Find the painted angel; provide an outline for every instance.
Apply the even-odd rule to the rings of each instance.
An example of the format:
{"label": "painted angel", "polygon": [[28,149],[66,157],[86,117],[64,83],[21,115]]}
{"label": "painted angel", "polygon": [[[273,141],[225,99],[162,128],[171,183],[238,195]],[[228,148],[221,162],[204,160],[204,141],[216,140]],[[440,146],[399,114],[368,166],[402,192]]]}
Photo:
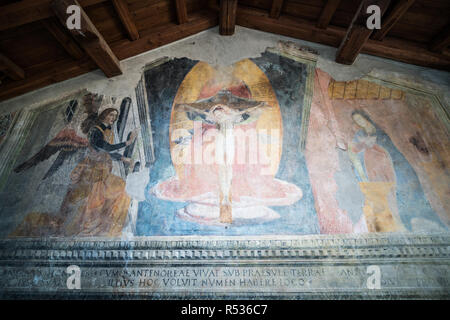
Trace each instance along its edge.
{"label": "painted angel", "polygon": [[87,94],[83,99],[83,103],[87,117],[81,125],[81,130],[87,137],[80,137],[70,123],[59,132],[53,139],[34,155],[26,161],[14,168],[15,173],[19,173],[29,169],[46,160],[58,153],[57,157],[42,179],[42,181],[54,175],[63,164],[78,152],[83,151],[90,147],[96,149],[97,151],[102,150],[109,153],[112,159],[124,162],[129,165],[132,163],[131,159],[122,156],[114,151],[125,147],[129,145],[134,141],[136,134],[132,131],[132,136],[123,144],[111,145],[104,136],[105,130],[111,131],[111,127],[118,118],[118,111],[114,109],[109,110],[105,109],[99,116],[98,111],[103,97],[96,94]]}
{"label": "painted angel", "polygon": [[115,144],[112,126],[117,120],[119,113],[116,109],[108,107],[98,114],[101,100],[97,95],[87,94],[82,101],[88,115],[81,125],[81,130],[87,138],[79,137],[73,128],[66,127],[34,156],[14,169],[17,173],[32,167],[59,152],[58,157],[44,176],[43,180],[54,174],[63,163],[77,152],[87,149],[86,156],[73,170],[70,175],[71,183],[59,212],[58,220],[63,221],[56,233],[68,236],[90,236],[94,235],[115,236],[119,235],[125,222],[131,198],[125,193],[125,182],[122,178],[112,174],[112,161],[121,161],[126,164],[132,165],[132,159],[122,156],[118,151],[132,144],[136,137],[136,133],[132,131],[127,141]]}

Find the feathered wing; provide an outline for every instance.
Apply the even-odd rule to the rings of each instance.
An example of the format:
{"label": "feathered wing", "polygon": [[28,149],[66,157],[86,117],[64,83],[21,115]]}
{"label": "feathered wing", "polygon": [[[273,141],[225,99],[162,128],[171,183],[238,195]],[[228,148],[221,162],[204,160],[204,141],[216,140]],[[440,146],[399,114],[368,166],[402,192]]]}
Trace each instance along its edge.
{"label": "feathered wing", "polygon": [[42,179],[43,180],[44,180],[50,177],[55,173],[56,173],[60,166],[61,167],[62,166],[64,162],[77,152],[79,150],[75,150],[71,151],[60,151],[56,159],[45,175]]}
{"label": "feathered wing", "polygon": [[[73,129],[65,128],[53,139],[32,157],[15,168],[14,171],[17,173],[24,171],[48,159],[55,154],[59,152],[58,156],[43,178],[44,180],[53,175],[63,163],[78,151],[87,147],[89,143],[86,139],[79,137]],[[98,112],[103,99],[103,95],[88,93],[83,98],[83,104],[87,117],[81,126],[82,130],[91,128],[92,123],[97,122]]]}
{"label": "feathered wing", "polygon": [[59,151],[60,149],[59,147],[55,147],[48,144],[45,146],[31,158],[18,166],[14,168],[14,172],[18,173],[26,170],[32,167],[41,162],[46,160]]}
{"label": "feathered wing", "polygon": [[45,175],[43,180],[53,175],[63,163],[79,150],[84,149],[88,146],[88,142],[86,139],[79,137],[73,129],[65,128],[59,132],[57,136],[53,139],[32,157],[15,168],[14,171],[17,173],[21,172],[33,167],[39,163],[48,159],[53,155],[59,152],[59,155]]}

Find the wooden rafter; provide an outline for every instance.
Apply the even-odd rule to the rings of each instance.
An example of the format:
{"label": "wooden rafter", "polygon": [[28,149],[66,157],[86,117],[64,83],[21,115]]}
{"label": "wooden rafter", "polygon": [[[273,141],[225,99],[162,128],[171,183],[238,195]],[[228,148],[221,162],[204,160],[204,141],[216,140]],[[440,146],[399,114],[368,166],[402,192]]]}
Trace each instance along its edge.
{"label": "wooden rafter", "polygon": [[336,62],[351,65],[354,61],[369,38],[373,31],[373,30],[367,28],[366,22],[369,16],[367,13],[367,7],[371,5],[378,5],[381,10],[381,15],[383,15],[387,8],[391,0],[363,0],[358,8],[350,25],[338,49],[336,56]]}
{"label": "wooden rafter", "polygon": [[221,0],[220,6],[219,33],[222,35],[233,35],[235,30],[236,15],[237,9],[237,0]]}
{"label": "wooden rafter", "polygon": [[112,0],[113,5],[122,23],[128,34],[129,38],[133,41],[139,39],[139,33],[137,28],[134,22],[131,14],[129,10],[128,5],[125,0]]}
{"label": "wooden rafter", "polygon": [[429,46],[430,50],[434,52],[443,52],[449,45],[450,47],[450,26],[447,26],[444,30],[439,33],[431,42]]}
{"label": "wooden rafter", "polygon": [[[335,47],[338,47],[346,33],[346,29],[339,27],[330,25],[327,29],[321,29],[316,26],[316,23],[311,21],[289,16],[282,16],[277,20],[271,19],[266,11],[245,7],[239,7],[236,23],[241,26],[255,29],[313,42],[319,43]],[[441,69],[450,71],[450,58],[446,55],[432,52],[421,46],[413,42],[397,39],[386,38],[383,42],[370,39],[363,45],[361,52],[381,57],[432,68]]]}
{"label": "wooden rafter", "polygon": [[[193,13],[189,22],[181,26],[173,23],[155,28],[146,33],[142,33],[140,39],[131,42],[127,39],[120,40],[112,44],[112,50],[120,60],[125,59],[183,38],[210,28],[218,24],[218,15],[214,15],[207,11],[197,13]],[[0,92],[0,101],[8,99],[30,91],[81,75],[96,69],[96,64],[86,56],[80,60],[75,61],[71,58],[52,64],[52,66],[44,71],[28,76],[23,80],[15,81],[2,85]]]}
{"label": "wooden rafter", "polygon": [[393,8],[385,18],[383,18],[382,23],[381,29],[374,31],[371,38],[375,40],[382,40],[390,30],[400,19],[404,14],[413,4],[416,0],[399,0]]}
{"label": "wooden rafter", "polygon": [[78,46],[74,39],[73,39],[56,19],[52,17],[41,21],[42,23],[49,33],[53,34],[52,35],[66,51],[71,57],[77,60],[83,58],[84,54],[83,50]]}
{"label": "wooden rafter", "polygon": [[317,23],[317,27],[324,29],[326,29],[328,26],[331,20],[341,1],[342,0],[328,0],[325,6],[322,10],[320,17]]}
{"label": "wooden rafter", "polygon": [[270,17],[275,19],[279,19],[284,1],[285,0],[273,0],[270,12]]}
{"label": "wooden rafter", "polygon": [[123,40],[112,44],[112,49],[120,60],[128,58],[146,51],[151,50],[169,43],[179,40],[183,38],[197,33],[218,25],[218,16],[208,11],[198,13],[192,13],[189,22],[182,25],[174,24],[165,25],[154,28],[147,33],[141,35],[141,38],[135,41],[131,42]]}
{"label": "wooden rafter", "polygon": [[20,80],[25,78],[25,74],[24,70],[12,61],[6,56],[0,53],[0,69],[9,77],[14,80]]}
{"label": "wooden rafter", "polygon": [[178,22],[178,24],[183,24],[188,22],[188,16],[186,2],[185,0],[175,0],[176,10]]}
{"label": "wooden rafter", "polygon": [[[23,0],[18,2],[0,7],[0,31],[5,30],[48,18],[54,16],[55,14],[51,8],[50,5],[53,0]],[[80,0],[79,2],[82,7],[85,7],[108,1],[109,0]]]}
{"label": "wooden rafter", "polygon": [[[98,6],[99,10],[93,22],[101,24],[108,39],[112,39],[109,45],[99,39],[97,34],[86,28],[81,32],[87,37],[66,30],[60,22],[55,23],[80,51],[83,56],[78,61],[58,52],[54,55],[57,62],[50,62],[44,59],[32,64],[23,65],[25,79],[17,77],[15,81],[5,80],[0,89],[0,101],[97,69],[104,59],[95,58],[99,51],[108,56],[108,52],[119,61],[218,25],[220,15],[201,10],[193,0],[177,1],[152,1],[152,5],[142,7],[138,2],[145,3],[149,0],[122,1],[129,4],[135,15],[131,15],[139,26],[139,39],[132,41],[123,36],[116,26],[118,20],[111,26],[112,17],[108,14],[112,8],[113,0],[77,0],[84,7],[109,2]],[[310,6],[305,19],[297,17],[298,13],[280,14],[282,1],[273,0],[266,9],[253,7],[239,6],[234,24],[256,29],[338,47],[350,30],[329,23],[333,15],[328,13],[326,26],[321,29],[319,21],[315,22],[310,16],[319,16],[320,8]],[[390,37],[389,31],[399,18],[395,13],[399,4],[410,2],[410,0],[396,0],[386,13],[382,21],[381,31],[374,30],[368,40],[362,39],[362,45],[359,52],[433,68],[450,70],[450,58],[446,49],[450,44],[448,28],[443,30],[427,45],[422,43]],[[41,20],[45,26],[47,19],[56,16],[49,4],[54,0],[22,0],[6,6],[0,6],[0,31]],[[175,14],[174,9],[177,2],[193,5],[189,15],[189,21],[183,22],[183,18],[170,22]],[[5,45],[9,44],[15,34],[23,35],[33,29],[33,24],[2,33]],[[151,23],[145,22],[145,17],[155,15],[155,10],[166,16]],[[53,35],[71,56],[78,56],[80,52],[71,54],[69,49],[64,46],[65,40],[54,31]],[[208,1],[208,5],[220,11],[219,1]],[[344,12],[339,11],[336,15],[336,22],[343,20]],[[15,61],[13,48],[9,49],[7,56]],[[0,63],[0,74],[6,74],[7,68]],[[376,34],[383,32],[382,41],[375,40]],[[22,61],[29,55],[20,55],[16,62]],[[404,24],[398,25],[400,31],[406,32]],[[113,68],[121,67],[111,58]],[[49,32],[55,27],[46,27]],[[247,1],[256,4],[260,1]],[[291,5],[296,11],[298,6]],[[388,23],[391,18],[394,24]],[[330,0],[326,3],[339,1]]]}
{"label": "wooden rafter", "polygon": [[[120,62],[115,55],[103,37],[96,28],[82,8],[81,9],[81,30],[73,29],[69,31],[75,39],[97,65],[105,74],[108,78],[122,74]],[[65,26],[69,15],[66,12],[68,6],[74,5],[80,6],[76,0],[53,0],[51,6],[61,23]]]}
{"label": "wooden rafter", "polygon": [[78,76],[82,74],[96,69],[95,63],[87,57],[86,57],[76,61],[70,58],[66,60],[54,63],[52,66],[43,72],[28,76],[26,79],[17,81],[10,82],[4,85],[0,91],[0,101],[20,95],[27,92],[53,84],[65,80]]}
{"label": "wooden rafter", "polygon": [[2,73],[2,70],[0,70],[0,86],[7,77],[7,75]]}

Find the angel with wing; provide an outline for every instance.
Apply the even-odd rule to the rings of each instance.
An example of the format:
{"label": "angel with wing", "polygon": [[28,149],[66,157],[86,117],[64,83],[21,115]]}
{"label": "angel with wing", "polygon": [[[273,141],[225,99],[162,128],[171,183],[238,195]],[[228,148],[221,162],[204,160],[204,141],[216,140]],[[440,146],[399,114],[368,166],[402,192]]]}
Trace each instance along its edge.
{"label": "angel with wing", "polygon": [[35,155],[15,168],[14,172],[20,172],[30,168],[58,153],[57,158],[44,176],[43,180],[53,175],[67,159],[82,150],[86,150],[86,156],[73,170],[70,175],[71,183],[60,209],[58,220],[63,222],[58,227],[57,234],[68,236],[91,236],[95,235],[112,236],[120,235],[126,219],[131,198],[125,193],[125,181],[120,177],[112,174],[112,161],[120,161],[130,166],[134,165],[133,161],[119,153],[118,151],[132,144],[136,137],[136,131],[131,133],[127,141],[114,144],[112,125],[117,121],[119,114],[118,110],[108,106],[99,114],[102,97],[97,95],[89,94],[83,98],[83,103],[87,116],[81,125],[81,130],[87,138],[80,137],[70,126],[65,128]]}

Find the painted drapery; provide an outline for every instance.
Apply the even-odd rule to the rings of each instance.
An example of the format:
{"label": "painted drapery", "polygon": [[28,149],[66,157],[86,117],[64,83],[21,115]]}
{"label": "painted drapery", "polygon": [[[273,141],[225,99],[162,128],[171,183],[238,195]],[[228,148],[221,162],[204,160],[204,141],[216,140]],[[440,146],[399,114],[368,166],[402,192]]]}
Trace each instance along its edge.
{"label": "painted drapery", "polygon": [[[430,102],[414,93],[390,88],[386,85],[364,80],[348,82],[336,82],[326,73],[317,68],[306,155],[311,176],[322,232],[328,233],[355,232],[421,231],[430,230],[437,232],[446,230],[448,221],[448,197],[441,196],[449,192],[448,187],[449,176],[446,168],[448,161],[448,131],[431,107]],[[441,164],[441,168],[428,169],[436,162]],[[436,173],[428,174],[436,169],[442,173],[438,178]],[[426,137],[428,141],[427,146],[422,137]],[[445,188],[443,180],[448,182]],[[417,145],[420,138],[421,146]]]}

